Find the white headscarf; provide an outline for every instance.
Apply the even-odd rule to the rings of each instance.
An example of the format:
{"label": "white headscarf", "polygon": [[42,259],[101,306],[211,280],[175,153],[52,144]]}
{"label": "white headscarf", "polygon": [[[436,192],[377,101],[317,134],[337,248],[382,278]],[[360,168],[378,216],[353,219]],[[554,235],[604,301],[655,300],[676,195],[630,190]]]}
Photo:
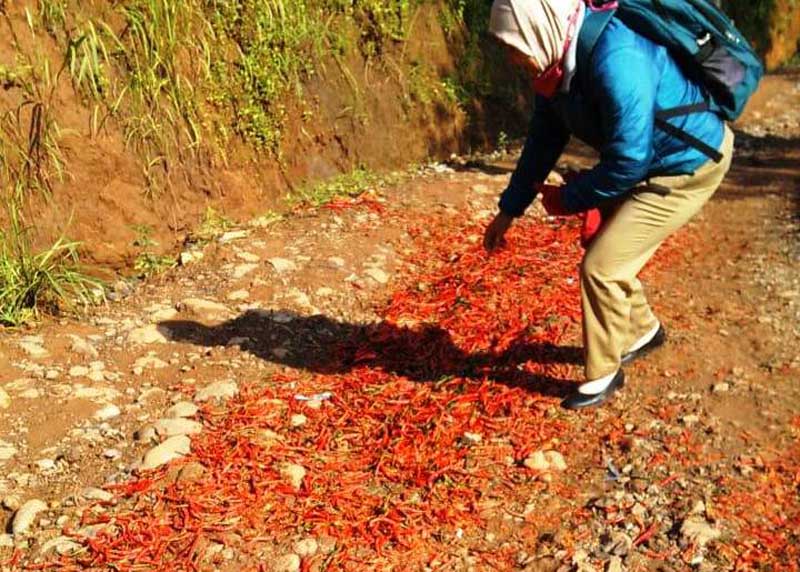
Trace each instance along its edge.
{"label": "white headscarf", "polygon": [[564,54],[570,18],[577,10],[581,0],[494,0],[491,10],[489,31],[502,42],[516,49],[532,59],[539,70],[544,71],[559,62]]}

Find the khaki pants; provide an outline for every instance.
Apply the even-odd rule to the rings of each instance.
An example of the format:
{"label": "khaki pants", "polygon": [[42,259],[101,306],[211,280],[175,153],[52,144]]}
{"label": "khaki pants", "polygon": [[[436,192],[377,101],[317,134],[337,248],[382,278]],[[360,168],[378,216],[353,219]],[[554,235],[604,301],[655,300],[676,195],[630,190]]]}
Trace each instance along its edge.
{"label": "khaki pants", "polygon": [[724,159],[719,163],[710,161],[692,175],[673,176],[653,178],[650,182],[671,190],[667,196],[647,191],[646,187],[623,202],[604,226],[587,251],[582,264],[581,272],[584,348],[586,355],[586,380],[594,380],[615,372],[620,367],[622,355],[638,340],[654,328],[657,321],[646,300],[638,274],[665,239],[689,221],[713,195],[730,167],[734,137],[732,132],[726,125],[724,139],[720,149]]}

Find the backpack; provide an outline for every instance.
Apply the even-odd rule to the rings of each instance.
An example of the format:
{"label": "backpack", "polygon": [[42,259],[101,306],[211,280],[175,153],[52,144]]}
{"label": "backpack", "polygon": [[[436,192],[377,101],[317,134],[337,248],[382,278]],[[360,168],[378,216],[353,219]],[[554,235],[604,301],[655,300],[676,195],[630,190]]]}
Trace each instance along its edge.
{"label": "backpack", "polygon": [[756,89],[764,71],[763,65],[747,41],[723,12],[710,0],[585,0],[589,10],[603,13],[604,17],[585,19],[584,24],[591,23],[587,32],[588,39],[577,48],[585,52],[583,61],[589,61],[594,45],[611,17],[615,16],[631,29],[656,43],[666,47],[687,77],[699,85],[706,92],[706,101],[701,104],[662,110],[656,113],[655,122],[656,126],[699,150],[719,163],[721,156],[717,150],[666,121],[671,118],[696,112],[713,111],[725,120],[735,120],[742,112],[748,100]]}

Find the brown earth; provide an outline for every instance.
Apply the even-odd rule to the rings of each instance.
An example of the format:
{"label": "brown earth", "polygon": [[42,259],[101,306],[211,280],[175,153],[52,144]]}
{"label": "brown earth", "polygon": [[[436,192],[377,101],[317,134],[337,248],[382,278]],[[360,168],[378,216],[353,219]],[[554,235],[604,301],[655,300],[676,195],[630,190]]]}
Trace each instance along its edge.
{"label": "brown earth", "polygon": [[[242,384],[264,379],[267,373],[310,369],[326,341],[347,335],[377,317],[398,271],[412,275],[425,253],[415,253],[407,222],[432,216],[433,223],[458,228],[463,219],[486,221],[513,165],[512,158],[474,163],[458,162],[424,168],[416,178],[374,196],[365,208],[307,211],[265,228],[247,228],[247,236],[208,245],[202,262],[164,274],[85,319],[48,322],[24,332],[5,332],[0,342],[0,385],[10,396],[10,408],[0,411],[0,447],[10,443],[18,453],[1,467],[0,496],[11,509],[20,501],[41,497],[51,505],[46,520],[31,537],[14,539],[29,558],[37,558],[42,542],[78,517],[83,488],[126,480],[132,463],[150,446],[148,439],[134,440],[135,433],[161,417],[185,389],[232,377]],[[748,459],[774,459],[796,439],[790,424],[800,410],[800,292],[798,222],[800,199],[800,77],[796,73],[769,77],[737,127],[737,151],[733,168],[717,195],[685,232],[685,244],[669,264],[647,274],[649,296],[671,335],[667,347],[629,370],[630,385],[608,406],[578,415],[553,410],[553,418],[573,423],[574,435],[560,446],[570,452],[567,482],[580,484],[586,494],[575,500],[549,494],[540,499],[540,509],[558,516],[585,504],[589,513],[621,493],[608,479],[607,463],[647,475],[645,461],[663,446],[638,431],[658,423],[667,436],[694,431],[711,461],[680,477],[674,490],[665,485],[648,510],[651,517],[674,523],[721,478],[747,480]],[[469,548],[479,552],[519,545],[519,570],[556,570],[566,532],[573,527],[588,539],[600,538],[610,526],[598,517],[557,528],[526,541],[522,525],[502,518],[500,508],[480,538],[469,538]],[[253,335],[252,324],[235,322],[196,345],[189,336],[165,344],[137,345],[128,340],[135,329],[170,320],[197,320],[210,325],[259,308],[272,313],[291,312],[308,318],[258,333],[258,351],[248,351],[248,342],[231,338]],[[629,570],[679,570],[682,562],[659,562],[651,554],[670,546],[666,530],[651,543],[652,551],[631,551],[625,562]],[[19,347],[23,335],[38,335],[48,355],[37,358]],[[592,153],[575,145],[560,165],[589,163]],[[216,300],[228,310],[192,309],[187,297]],[[733,523],[724,523],[726,535],[719,545],[731,547],[739,540]],[[105,422],[92,416],[110,402],[121,410]],[[721,547],[712,566],[704,570],[731,569]],[[402,209],[403,218],[381,217],[380,207]],[[75,347],[71,333],[89,343],[97,353]],[[280,272],[276,257],[292,261],[297,269]],[[516,514],[528,509],[509,500],[506,507]],[[569,339],[576,346],[580,331],[574,325]],[[682,444],[673,455],[688,455]],[[640,449],[624,444],[636,438]],[[587,445],[580,438],[597,434]],[[628,436],[619,443],[616,430]],[[13,512],[1,514],[9,523]]]}

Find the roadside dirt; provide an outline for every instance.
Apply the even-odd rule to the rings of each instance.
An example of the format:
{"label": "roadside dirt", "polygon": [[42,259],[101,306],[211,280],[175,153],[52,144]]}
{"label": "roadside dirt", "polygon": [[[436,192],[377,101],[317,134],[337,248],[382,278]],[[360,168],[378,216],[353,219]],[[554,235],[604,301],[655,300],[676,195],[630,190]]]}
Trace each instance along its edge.
{"label": "roadside dirt", "polygon": [[[797,570],[800,518],[797,477],[800,473],[800,234],[800,75],[770,76],[737,128],[737,152],[731,173],[709,206],[665,249],[645,275],[649,297],[670,334],[667,347],[628,369],[629,386],[607,407],[578,414],[558,410],[557,399],[579,376],[579,328],[572,305],[562,311],[564,330],[557,349],[529,351],[528,366],[542,369],[555,380],[500,390],[524,400],[494,420],[498,433],[465,438],[475,447],[497,447],[496,462],[483,468],[490,473],[478,504],[435,513],[440,526],[420,533],[408,524],[398,538],[377,525],[372,536],[391,538],[384,547],[342,546],[347,537],[319,531],[320,523],[293,521],[276,536],[253,540],[245,524],[232,528],[224,541],[216,536],[194,563],[204,569],[304,570],[681,570],[691,566],[704,570]],[[451,307],[426,315],[425,295],[461,278],[447,275],[448,265],[466,273],[465,253],[476,243],[513,166],[513,156],[430,165],[399,186],[293,216],[265,227],[246,226],[206,246],[201,261],[165,274],[83,319],[46,323],[30,331],[1,333],[0,386],[9,398],[5,407],[0,391],[0,520],[10,528],[16,508],[34,498],[47,504],[26,533],[0,536],[0,570],[15,570],[77,550],[72,543],[93,517],[134,528],[131,511],[172,510],[131,468],[170,431],[153,429],[175,403],[196,401],[204,389],[224,381],[241,393],[228,404],[199,401],[202,436],[190,435],[198,449],[188,459],[225,494],[224,468],[209,463],[207,455],[217,430],[236,431],[236,419],[251,419],[245,395],[279,402],[323,383],[344,382],[360,359],[372,368],[445,389],[459,373],[426,368],[425,359],[397,366],[390,347],[381,355],[354,354],[342,369],[341,348],[361,347],[402,323],[404,304],[419,299],[415,317],[436,328],[410,341],[417,356],[440,346],[437,331],[447,331],[459,348],[468,346],[470,329]],[[281,423],[297,442],[286,458],[311,467],[315,461],[296,452],[329,429],[314,416],[346,403],[319,395],[310,406],[299,400],[279,407]],[[535,232],[562,232],[535,207],[527,225],[514,230],[510,241],[522,248]],[[523,428],[532,410],[545,421],[539,434],[509,450],[499,437]],[[537,449],[561,453],[565,471],[533,468]],[[503,385],[504,376],[519,382],[518,373],[501,373],[496,367],[465,376],[474,385],[489,370],[487,386]],[[266,508],[278,516],[303,500],[277,486],[282,500]],[[591,153],[575,145],[559,167],[590,164]],[[181,478],[175,468],[152,473],[162,483]],[[512,282],[496,313],[514,307]],[[307,555],[294,544],[311,537],[319,547]],[[470,527],[451,527],[461,513],[470,516]],[[69,570],[76,560],[68,557],[53,568]],[[340,520],[356,509],[337,505]],[[410,553],[418,540],[428,553]],[[142,498],[126,483],[141,483]],[[107,570],[111,563],[100,558],[94,564]],[[178,558],[172,569],[189,569]],[[374,414],[362,399],[365,417]],[[326,541],[341,543],[327,552]]]}

